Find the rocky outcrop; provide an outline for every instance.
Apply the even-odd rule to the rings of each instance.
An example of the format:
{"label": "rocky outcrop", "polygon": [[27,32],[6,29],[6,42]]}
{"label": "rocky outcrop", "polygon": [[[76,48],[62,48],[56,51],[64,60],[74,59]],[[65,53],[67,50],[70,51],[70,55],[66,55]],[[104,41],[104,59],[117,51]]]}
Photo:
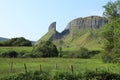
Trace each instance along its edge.
{"label": "rocky outcrop", "polygon": [[56,22],[54,22],[50,24],[49,29],[50,31],[52,29],[56,31]]}
{"label": "rocky outcrop", "polygon": [[86,28],[96,28],[97,29],[101,27],[106,23],[106,19],[102,17],[96,16],[89,16],[91,17],[79,18],[75,19],[68,23],[67,27],[64,29],[67,30],[77,29]]}
{"label": "rocky outcrop", "polygon": [[[56,22],[51,23],[49,27],[49,29],[47,33],[48,34],[46,34],[38,41],[43,40],[48,40],[52,41],[59,40],[61,41],[61,39],[64,43],[64,39],[65,40],[67,35],[72,34],[72,30],[75,30],[73,31],[78,30],[76,31],[78,35],[79,33],[80,35],[79,30],[83,29],[81,30],[86,29],[90,29],[90,30],[94,29],[98,29],[102,27],[106,22],[107,24],[107,20],[105,18],[97,16],[89,16],[91,17],[79,18],[75,19],[68,23],[67,27],[60,33],[56,30]],[[76,34],[72,35],[72,36],[76,36],[74,35]]]}
{"label": "rocky outcrop", "polygon": [[49,31],[52,32],[48,34],[52,34],[51,35],[48,40],[52,41],[57,39],[61,38],[61,34],[57,31],[56,30],[56,22],[52,22],[49,27],[48,33]]}
{"label": "rocky outcrop", "polygon": [[55,31],[52,35],[49,40],[52,41],[58,39],[62,38],[61,37],[61,34],[59,32]]}

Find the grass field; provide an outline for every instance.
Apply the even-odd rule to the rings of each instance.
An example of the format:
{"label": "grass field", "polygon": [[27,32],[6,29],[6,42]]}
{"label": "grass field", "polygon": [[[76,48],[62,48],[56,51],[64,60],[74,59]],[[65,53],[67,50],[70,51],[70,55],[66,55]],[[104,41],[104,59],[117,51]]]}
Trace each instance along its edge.
{"label": "grass field", "polygon": [[[27,68],[27,71],[31,71],[40,70],[40,65],[42,66],[42,70],[45,71],[47,71],[51,73],[57,71],[55,70],[62,72],[71,72],[70,67],[72,64],[73,66],[75,74],[76,73],[83,72],[83,73],[87,70],[93,71],[96,70],[97,67],[99,71],[104,70],[108,70],[113,73],[117,73],[120,74],[120,64],[111,64],[113,63],[109,64],[104,63],[99,59],[83,59],[67,58],[0,58],[0,77],[6,76],[9,75],[18,73],[25,72],[24,64],[26,64]],[[23,51],[26,52],[32,52],[32,47],[0,47],[0,53],[5,51],[12,50],[19,52]],[[64,48],[62,49],[64,54],[62,55],[66,55],[70,53],[67,53],[67,51],[70,52],[77,50],[73,48],[73,49],[68,48],[64,49]],[[11,73],[11,64],[13,61],[13,68]],[[56,70],[56,66],[57,64],[57,68]]]}
{"label": "grass field", "polygon": [[21,51],[25,52],[29,52],[28,53],[32,51],[33,48],[31,47],[0,47],[0,53],[3,52],[10,50],[13,50],[19,52],[23,52]]}
{"label": "grass field", "polygon": [[[25,72],[24,66],[24,62],[27,66],[27,70],[30,71],[40,70],[40,63],[42,67],[43,72],[44,71],[47,71],[52,72],[56,71],[56,63],[57,65],[57,71],[62,71],[62,72],[66,71],[70,72],[70,67],[72,64],[74,68],[74,72],[85,72],[87,70],[96,70],[97,67],[99,71],[100,70],[108,70],[108,68],[110,72],[116,73],[120,73],[120,67],[119,69],[120,65],[118,64],[106,64],[101,61],[102,60],[94,59],[73,59],[65,58],[67,59],[63,58],[15,58],[17,59],[13,58],[15,59],[5,58],[0,58],[0,77],[1,77],[15,73]],[[13,63],[13,72],[10,72],[11,64],[12,61]]]}

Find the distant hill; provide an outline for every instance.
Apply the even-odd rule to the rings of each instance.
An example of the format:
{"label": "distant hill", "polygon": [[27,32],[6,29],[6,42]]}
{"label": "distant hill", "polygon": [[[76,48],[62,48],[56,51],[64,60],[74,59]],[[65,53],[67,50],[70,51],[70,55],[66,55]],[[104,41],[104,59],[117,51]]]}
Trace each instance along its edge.
{"label": "distant hill", "polygon": [[102,40],[99,35],[100,29],[102,26],[103,28],[103,25],[107,23],[107,20],[105,18],[98,16],[90,16],[88,17],[82,18],[78,18],[73,20],[69,22],[65,29],[60,34],[56,29],[56,22],[54,22],[51,24],[50,24],[48,32],[41,38],[38,40],[36,44],[37,44],[41,41],[49,40],[56,44],[58,46],[62,46],[64,48],[77,48],[79,49],[81,47],[85,47],[91,49],[97,48],[101,48],[102,46]]}
{"label": "distant hill", "polygon": [[31,41],[33,45],[37,42],[35,41]]}
{"label": "distant hill", "polygon": [[7,38],[0,37],[0,41],[3,41],[9,39]]}

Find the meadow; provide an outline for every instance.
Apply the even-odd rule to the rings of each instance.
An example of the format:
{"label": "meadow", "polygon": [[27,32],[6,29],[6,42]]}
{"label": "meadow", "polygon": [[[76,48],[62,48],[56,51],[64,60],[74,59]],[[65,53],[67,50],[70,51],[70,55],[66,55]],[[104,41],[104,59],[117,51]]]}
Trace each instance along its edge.
{"label": "meadow", "polygon": [[3,52],[10,50],[15,50],[13,51],[19,52],[23,51],[24,52],[28,52],[28,53],[32,51],[32,47],[0,47],[0,53]]}
{"label": "meadow", "polygon": [[[44,71],[51,72],[51,73],[57,71],[55,70],[62,72],[71,72],[71,68],[70,70],[71,65],[73,65],[74,72],[76,73],[81,72],[81,73],[87,71],[85,70],[95,71],[97,68],[99,72],[100,71],[103,70],[108,71],[109,69],[109,72],[115,73],[119,74],[120,72],[120,67],[119,69],[120,65],[119,64],[115,64],[111,63],[107,64],[103,63],[101,60],[97,59],[74,59],[70,58],[72,59],[68,58],[10,58],[12,59],[8,58],[0,58],[0,77],[6,76],[9,75],[18,73],[25,72],[24,64],[26,64],[27,70],[28,71],[34,71],[38,70],[39,72],[40,68],[40,64],[41,65],[41,69]],[[13,61],[13,68],[11,73],[11,64]]]}
{"label": "meadow", "polygon": [[[54,58],[0,58],[0,78],[5,76],[14,75],[12,74],[26,73],[24,64],[26,64],[27,71],[29,72],[34,71],[32,72],[37,71],[43,70],[41,71],[49,72],[51,74],[55,73],[56,71],[59,72],[67,72],[71,73],[72,72],[71,70],[71,66],[73,66],[73,72],[77,74],[78,73],[85,73],[87,71],[96,71],[97,69],[98,73],[100,71],[109,71],[111,73],[120,74],[120,64],[107,63],[103,63],[101,59],[97,57],[101,57],[99,56],[100,55],[96,56],[90,59],[71,58],[56,58],[58,57]],[[17,52],[24,52],[28,53],[32,52],[32,47],[0,47],[0,53],[3,52],[10,50],[13,50]],[[64,55],[66,55],[70,53],[68,52],[73,52],[77,49],[73,49],[65,48],[67,49],[62,49]],[[11,66],[12,64],[12,68],[11,70]]]}

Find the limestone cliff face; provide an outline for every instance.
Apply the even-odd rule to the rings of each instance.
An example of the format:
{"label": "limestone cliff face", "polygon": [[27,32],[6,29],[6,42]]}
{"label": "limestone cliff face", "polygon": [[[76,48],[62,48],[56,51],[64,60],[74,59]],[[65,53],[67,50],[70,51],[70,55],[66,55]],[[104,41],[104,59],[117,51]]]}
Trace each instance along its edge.
{"label": "limestone cliff face", "polygon": [[50,24],[49,29],[50,31],[52,29],[56,31],[56,22],[54,22]]}
{"label": "limestone cliff face", "polygon": [[61,37],[61,34],[57,31],[56,30],[56,22],[52,22],[54,23],[51,23],[49,27],[49,31],[52,30],[53,30],[53,32],[50,38],[48,39],[51,41],[58,39],[62,38]]}
{"label": "limestone cliff face", "polygon": [[60,38],[60,33],[56,31],[56,22],[52,22],[49,26],[48,31],[45,35],[38,40],[35,45],[39,44],[41,41],[45,41],[49,40],[52,41]]}
{"label": "limestone cliff face", "polygon": [[[69,41],[70,41],[70,39],[74,40],[72,38],[70,38],[71,36],[69,36],[69,34],[71,35],[72,34],[72,36],[74,37],[74,36],[76,37],[76,36],[78,37],[80,37],[80,36],[77,36],[77,34],[81,34],[81,32],[80,31],[84,29],[87,29],[87,30],[98,29],[101,28],[104,24],[107,23],[107,20],[104,18],[103,17],[99,17],[99,16],[90,16],[90,17],[85,17],[85,18],[77,18],[77,19],[75,19],[69,22],[65,29],[60,33],[56,30],[56,22],[54,22],[50,24],[48,32],[38,42],[43,41],[43,40],[50,40],[50,41],[55,41],[58,40],[59,41],[60,40],[60,43],[62,41],[62,43],[66,43],[66,41],[68,42],[67,40],[68,40],[68,38],[70,38]],[[73,34],[73,32],[72,32],[74,30],[75,33]],[[67,37],[68,35],[69,37]],[[79,42],[79,40],[78,41]],[[93,33],[94,34],[94,33]],[[72,43],[72,42],[71,43]]]}
{"label": "limestone cliff face", "polygon": [[105,18],[97,16],[89,16],[91,17],[79,18],[75,19],[68,23],[67,27],[64,29],[67,30],[77,29],[86,28],[96,28],[97,29],[103,26],[106,22]]}

